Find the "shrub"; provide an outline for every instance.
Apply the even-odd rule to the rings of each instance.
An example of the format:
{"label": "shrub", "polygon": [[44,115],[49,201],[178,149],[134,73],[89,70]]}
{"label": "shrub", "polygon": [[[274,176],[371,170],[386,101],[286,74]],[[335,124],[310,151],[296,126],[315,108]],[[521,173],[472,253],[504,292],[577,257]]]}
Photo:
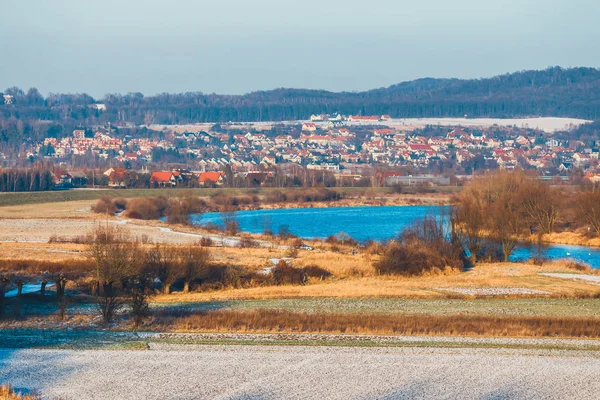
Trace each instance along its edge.
{"label": "shrub", "polygon": [[242,248],[255,248],[259,247],[259,246],[257,241],[251,238],[245,237],[241,237],[238,246]]}
{"label": "shrub", "polygon": [[284,260],[280,260],[278,264],[271,270],[271,274],[274,282],[276,285],[293,284],[304,284],[306,280],[304,272],[302,269],[295,268],[290,265]]}
{"label": "shrub", "polygon": [[375,268],[379,273],[384,274],[419,275],[432,270],[444,270],[447,266],[458,267],[455,260],[446,258],[438,251],[434,248],[426,247],[421,243],[413,242],[411,243],[394,243],[388,246],[380,261],[375,264]]}
{"label": "shrub", "polygon": [[286,253],[286,257],[290,258],[294,258],[298,257],[299,251],[297,247],[293,246],[291,247],[290,247]]}
{"label": "shrub", "polygon": [[215,223],[208,223],[204,225],[203,224],[202,228],[210,232],[222,232],[223,230],[223,228],[219,225]]}
{"label": "shrub", "polygon": [[293,236],[289,229],[289,226],[285,224],[281,224],[278,230],[278,235],[280,238],[285,240],[290,238]]}
{"label": "shrub", "polygon": [[308,265],[301,269],[306,277],[311,278],[315,278],[323,280],[328,278],[332,276],[331,272],[328,271],[316,265]]}
{"label": "shrub", "polygon": [[239,222],[236,220],[231,219],[233,220],[227,220],[225,223],[225,231],[227,234],[235,236],[239,231]]}
{"label": "shrub", "polygon": [[228,266],[223,269],[222,281],[223,285],[228,286],[235,288],[240,288],[242,285],[242,278],[244,274],[245,270],[243,268],[235,266]]}
{"label": "shrub", "polygon": [[202,237],[199,242],[199,245],[203,247],[210,247],[214,246],[214,240],[209,237]]}
{"label": "shrub", "polygon": [[127,201],[128,203],[127,199],[121,198],[115,198],[117,199],[113,199],[112,203],[117,209],[118,210],[124,210],[126,209]]}
{"label": "shrub", "polygon": [[152,200],[152,198],[135,198],[128,202],[127,207],[127,216],[131,218],[147,220],[158,219],[161,215],[160,207],[160,203]]}
{"label": "shrub", "polygon": [[162,196],[158,197],[149,197],[147,198],[154,206],[158,212],[161,216],[164,215],[169,205],[169,200],[166,198]]}
{"label": "shrub", "polygon": [[189,214],[184,206],[180,204],[172,204],[166,211],[167,222],[173,224],[189,224],[190,222],[189,218]]}
{"label": "shrub", "polygon": [[104,197],[99,198],[92,210],[96,213],[110,214],[114,214],[117,210],[117,208],[115,204],[111,198],[106,196],[102,196]]}
{"label": "shrub", "polygon": [[263,235],[270,237],[273,237],[274,235],[274,233],[270,228],[266,227],[263,231]]}
{"label": "shrub", "polygon": [[325,240],[326,243],[334,245],[340,245],[351,246],[353,247],[358,246],[358,242],[350,236],[348,234],[341,232],[340,234],[328,236]]}

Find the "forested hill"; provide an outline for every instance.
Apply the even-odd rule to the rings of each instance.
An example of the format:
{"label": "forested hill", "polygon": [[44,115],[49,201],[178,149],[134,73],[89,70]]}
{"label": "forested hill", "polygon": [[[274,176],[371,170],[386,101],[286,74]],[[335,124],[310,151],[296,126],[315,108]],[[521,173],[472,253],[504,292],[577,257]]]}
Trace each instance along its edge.
{"label": "forested hill", "polygon": [[[540,71],[524,71],[483,79],[440,79],[426,78],[363,92],[332,92],[320,90],[282,89],[255,92],[239,96],[196,93],[166,94],[145,97],[138,92],[125,95],[111,94],[99,100],[83,94],[51,94],[44,99],[35,88],[26,92],[17,88],[6,89],[5,93],[15,96],[12,105],[0,104],[0,116],[4,118],[37,119],[86,124],[125,121],[137,124],[150,123],[173,124],[177,123],[308,119],[313,114],[340,112],[347,115],[377,115],[388,114],[394,117],[507,117],[530,116],[555,116],[600,119],[600,70],[593,68],[576,68],[566,69],[555,67]],[[101,112],[88,106],[94,103],[104,103],[108,110]]]}

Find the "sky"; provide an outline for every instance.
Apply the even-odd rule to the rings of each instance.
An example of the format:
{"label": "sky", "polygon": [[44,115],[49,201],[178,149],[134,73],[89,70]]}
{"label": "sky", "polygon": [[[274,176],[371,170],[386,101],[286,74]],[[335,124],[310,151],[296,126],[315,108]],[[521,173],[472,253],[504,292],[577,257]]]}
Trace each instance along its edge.
{"label": "sky", "polygon": [[108,93],[141,92],[148,95],[164,92],[200,91],[206,93],[237,94],[283,87],[352,91],[372,89],[422,77],[482,78],[525,69],[542,69],[553,65],[600,67],[600,23],[600,3],[596,0],[411,0],[121,0],[0,0],[0,90],[11,86],[36,87],[43,93],[87,93],[98,98]]}

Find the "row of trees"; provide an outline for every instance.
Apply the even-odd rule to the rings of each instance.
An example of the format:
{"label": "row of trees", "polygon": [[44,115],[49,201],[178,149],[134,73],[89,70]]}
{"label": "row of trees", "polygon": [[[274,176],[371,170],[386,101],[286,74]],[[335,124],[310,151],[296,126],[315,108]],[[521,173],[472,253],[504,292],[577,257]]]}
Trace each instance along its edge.
{"label": "row of trees", "polygon": [[115,228],[98,228],[94,233],[92,242],[88,249],[88,255],[95,265],[94,277],[95,283],[92,293],[97,296],[99,309],[105,323],[110,323],[125,301],[129,302],[137,325],[148,312],[147,296],[154,286],[156,281],[161,282],[163,294],[169,294],[171,286],[177,279],[182,279],[184,283],[184,292],[189,291],[191,285],[209,266],[211,255],[207,248],[196,246],[174,247],[157,245],[147,250],[132,240],[125,231]]}
{"label": "row of trees", "polygon": [[576,193],[568,193],[534,176],[530,176],[521,171],[510,172],[496,171],[473,179],[456,198],[453,207],[442,207],[439,215],[426,217],[417,221],[404,231],[397,240],[387,246],[382,257],[375,267],[378,272],[385,273],[416,275],[432,270],[442,270],[448,267],[461,269],[482,261],[507,261],[518,245],[529,242],[535,249],[534,257],[540,261],[543,257],[545,236],[562,230],[576,231],[587,236],[600,236],[600,189],[594,186],[586,187]]}
{"label": "row of trees", "polygon": [[[529,177],[520,171],[511,173],[500,171],[474,179],[459,195],[452,220],[453,230],[470,253],[472,262],[476,263],[480,257],[501,258],[506,262],[525,233],[537,232],[543,234],[553,232],[558,216],[560,206],[558,190],[539,180]],[[501,255],[497,254],[499,248]]]}
{"label": "row of trees", "polygon": [[511,172],[498,171],[473,179],[458,196],[452,218],[453,230],[461,242],[470,253],[472,262],[476,262],[480,258],[499,258],[507,261],[519,242],[535,233],[538,237],[556,232],[559,222],[564,229],[574,230],[588,226],[590,233],[600,234],[600,191],[586,188],[577,193],[567,193],[563,190],[539,179],[535,176],[530,176],[521,171]]}
{"label": "row of trees", "polygon": [[345,114],[378,115],[388,114],[394,117],[448,117],[452,116],[495,117],[542,115],[577,117],[589,119],[600,119],[600,100],[598,96],[600,84],[600,71],[593,68],[580,68],[564,69],[556,67],[540,71],[525,71],[484,79],[463,80],[455,79],[423,79],[365,92],[347,92],[335,93],[321,90],[283,89],[255,92],[239,96],[195,93],[167,94],[145,97],[141,93],[109,94],[99,101],[107,105],[107,111],[100,113],[89,107],[96,100],[87,95],[50,95],[44,99],[34,87],[26,93],[18,88],[8,88],[5,93],[13,96],[13,105],[0,105],[0,116],[57,121],[86,121],[96,123],[123,121],[139,124],[176,124],[198,122],[252,121],[308,119],[311,114],[339,112]]}
{"label": "row of trees", "polygon": [[55,185],[54,175],[49,169],[37,168],[29,169],[13,168],[0,170],[0,192],[12,192],[35,191],[45,191],[52,190]]}

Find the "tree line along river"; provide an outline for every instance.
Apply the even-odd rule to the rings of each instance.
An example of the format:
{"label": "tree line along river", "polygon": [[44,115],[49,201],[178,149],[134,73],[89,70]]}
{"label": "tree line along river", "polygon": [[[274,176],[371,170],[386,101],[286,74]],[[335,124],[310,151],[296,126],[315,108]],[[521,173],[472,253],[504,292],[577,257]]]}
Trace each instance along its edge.
{"label": "tree line along river", "polygon": [[[436,206],[392,206],[374,207],[361,207],[301,208],[239,211],[234,213],[235,218],[239,223],[240,230],[251,233],[264,233],[267,229],[277,234],[282,227],[297,236],[306,239],[321,238],[344,233],[356,240],[361,241],[371,240],[384,241],[394,238],[404,229],[412,224],[417,219],[429,215],[440,215],[440,208]],[[600,249],[582,246],[564,245],[555,244],[549,246],[545,253],[547,259],[571,259],[588,264],[593,268],[600,268]],[[192,223],[201,225],[212,224],[223,226],[224,222],[223,214],[214,212],[195,215],[191,215]],[[511,261],[521,261],[531,258],[533,250],[525,246],[519,246],[510,257]]]}

